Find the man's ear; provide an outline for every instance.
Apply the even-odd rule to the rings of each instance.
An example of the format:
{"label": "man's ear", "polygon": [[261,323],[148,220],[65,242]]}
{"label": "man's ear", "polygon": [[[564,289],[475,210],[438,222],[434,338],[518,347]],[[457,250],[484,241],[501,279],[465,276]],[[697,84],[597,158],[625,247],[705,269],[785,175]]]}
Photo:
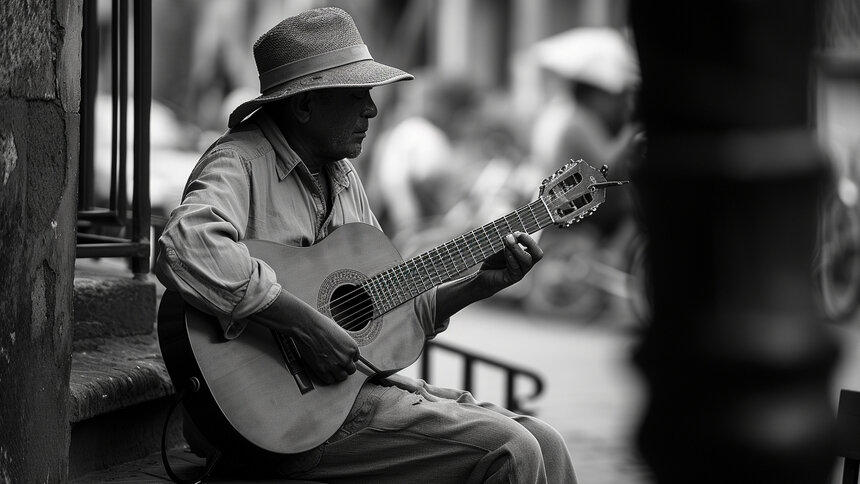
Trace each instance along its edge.
{"label": "man's ear", "polygon": [[310,117],[312,96],[312,91],[306,91],[294,95],[289,98],[290,102],[290,108],[296,120],[301,123],[305,123],[309,121]]}

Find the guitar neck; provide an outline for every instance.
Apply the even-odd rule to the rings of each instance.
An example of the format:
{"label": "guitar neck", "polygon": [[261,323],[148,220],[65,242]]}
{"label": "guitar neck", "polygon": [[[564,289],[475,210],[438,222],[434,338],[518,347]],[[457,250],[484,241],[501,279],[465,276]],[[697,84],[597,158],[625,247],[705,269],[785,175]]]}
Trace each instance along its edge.
{"label": "guitar neck", "polygon": [[382,314],[442,283],[452,280],[464,271],[476,265],[504,248],[503,236],[517,231],[532,234],[553,223],[552,217],[543,200],[540,198],[494,221],[401,263],[368,279],[363,285],[373,298],[378,312]]}

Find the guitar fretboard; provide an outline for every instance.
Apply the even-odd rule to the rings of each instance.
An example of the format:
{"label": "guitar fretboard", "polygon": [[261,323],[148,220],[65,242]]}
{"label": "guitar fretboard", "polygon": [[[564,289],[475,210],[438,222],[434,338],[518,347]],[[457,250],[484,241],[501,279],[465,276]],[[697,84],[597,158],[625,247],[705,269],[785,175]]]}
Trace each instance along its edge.
{"label": "guitar fretboard", "polygon": [[442,283],[452,280],[464,271],[480,263],[495,253],[504,248],[504,236],[516,231],[534,233],[551,224],[553,219],[543,200],[539,199],[479,228],[451,240],[446,243],[403,262],[366,280],[362,285],[375,301],[374,317],[382,314]]}

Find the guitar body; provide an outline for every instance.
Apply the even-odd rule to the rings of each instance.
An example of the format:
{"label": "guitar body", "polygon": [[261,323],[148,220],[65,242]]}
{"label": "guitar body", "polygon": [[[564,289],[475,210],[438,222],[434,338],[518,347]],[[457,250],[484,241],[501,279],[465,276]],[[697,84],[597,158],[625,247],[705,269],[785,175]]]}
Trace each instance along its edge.
{"label": "guitar body", "polygon": [[[167,292],[159,310],[159,339],[165,361],[175,385],[196,376],[203,386],[184,400],[197,425],[210,441],[222,448],[266,454],[291,454],[314,448],[335,433],[347,416],[368,374],[358,371],[341,383],[327,386],[316,384],[312,390],[302,393],[286,364],[278,341],[272,331],[260,324],[249,323],[241,335],[234,340],[226,340],[218,323],[214,318],[182,302],[177,294]],[[408,366],[420,356],[425,340],[424,330],[411,316],[411,305],[403,304],[380,316],[374,308],[374,316],[355,329],[348,315],[330,311],[329,305],[360,284],[363,280],[402,262],[402,258],[384,234],[373,226],[357,223],[341,226],[319,243],[308,248],[297,248],[271,242],[253,240],[245,241],[251,255],[268,263],[275,271],[283,288],[341,324],[358,343],[362,356],[383,372],[392,373]],[[373,304],[372,298],[364,294],[367,304]]]}

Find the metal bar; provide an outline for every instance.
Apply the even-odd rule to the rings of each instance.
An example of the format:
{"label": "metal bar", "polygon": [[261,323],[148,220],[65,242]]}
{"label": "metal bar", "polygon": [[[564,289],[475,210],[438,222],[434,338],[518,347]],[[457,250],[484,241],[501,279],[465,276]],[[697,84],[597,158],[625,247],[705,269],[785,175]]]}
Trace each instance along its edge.
{"label": "metal bar", "polygon": [[[116,225],[120,223],[120,217],[116,212],[106,208],[96,208],[94,209],[78,211],[78,216],[79,220],[115,221]],[[160,223],[165,224],[167,220],[166,216],[151,215],[150,219],[154,221],[160,221]],[[124,218],[131,218],[133,215],[133,211],[127,211],[127,212]]]}
{"label": "metal bar", "polygon": [[543,379],[533,371],[490,357],[478,354],[462,348],[433,340],[428,342],[425,347],[420,366],[421,378],[429,382],[431,378],[430,365],[430,354],[435,352],[434,348],[440,348],[460,356],[464,358],[463,368],[464,372],[463,379],[463,390],[472,391],[474,386],[474,367],[477,362],[501,369],[506,372],[505,404],[508,409],[522,413],[527,413],[518,402],[515,393],[515,382],[518,376],[523,376],[533,380],[536,389],[528,398],[533,399],[542,394],[544,388]]}
{"label": "metal bar", "polygon": [[119,120],[119,89],[120,67],[119,58],[121,50],[120,32],[119,31],[120,17],[119,0],[113,0],[111,14],[111,104],[112,108],[111,127],[110,183],[109,194],[109,208],[116,211],[117,205],[117,198],[118,142],[119,130],[118,126]]}
{"label": "metal bar", "polygon": [[431,355],[433,347],[436,346],[432,342],[428,342],[425,346],[421,359],[420,366],[420,376],[422,380],[429,382],[430,380]]}
{"label": "metal bar", "polygon": [[128,239],[121,237],[110,236],[98,234],[79,233],[77,237],[79,241],[83,240],[83,243],[90,243],[85,241],[90,241],[110,243],[125,244],[129,243]]}
{"label": "metal bar", "polygon": [[444,349],[450,352],[463,355],[469,355],[473,358],[489,365],[509,369],[517,373],[523,374],[535,380],[541,380],[540,376],[534,372],[528,369],[488,356],[479,354],[460,347],[434,340],[428,342],[428,347],[432,345],[439,348]]}
{"label": "metal bar", "polygon": [[122,225],[122,220],[115,211],[108,209],[96,209],[92,210],[84,210],[78,212],[78,221],[96,221],[112,225]]}
{"label": "metal bar", "polygon": [[96,83],[98,77],[97,48],[98,32],[96,2],[84,2],[85,24],[83,36],[90,61],[83,72],[84,100],[82,104],[82,156],[80,177],[78,222],[97,228],[108,225],[124,227],[126,236],[122,238],[80,233],[79,240],[96,240],[104,243],[78,245],[77,257],[131,257],[132,270],[136,275],[150,272],[150,235],[151,211],[149,193],[149,121],[151,102],[151,3],[146,1],[134,2],[134,41],[133,50],[134,100],[133,181],[131,207],[128,207],[128,135],[129,62],[129,0],[112,0],[111,25],[111,98],[112,103],[109,208],[91,208],[94,204],[95,116]]}
{"label": "metal bar", "polygon": [[511,371],[506,371],[506,382],[505,407],[512,411],[519,413],[521,410],[515,397],[515,389],[516,383],[515,372]]}
{"label": "metal bar", "polygon": [[[149,239],[151,222],[149,158],[151,93],[151,30],[152,26],[150,1],[144,0],[137,0],[134,5],[134,143],[134,159],[132,216],[132,240],[149,246],[151,242]],[[150,271],[149,249],[144,257],[135,257],[132,261],[132,273],[137,274],[146,274]]]}
{"label": "metal bar", "polygon": [[79,258],[111,257],[141,257],[149,252],[149,244],[138,244],[127,242],[125,243],[80,244],[77,244],[77,252],[76,256]]}
{"label": "metal bar", "polygon": [[119,0],[120,33],[119,72],[119,131],[118,135],[119,139],[118,165],[116,210],[120,217],[125,217],[128,201],[127,192],[128,138],[128,81],[129,73],[128,60],[129,54],[128,45],[129,41],[128,10],[128,0]]}
{"label": "metal bar", "polygon": [[91,207],[94,202],[94,173],[95,105],[98,83],[98,69],[99,37],[96,2],[83,2],[82,54],[82,97],[80,109],[81,115],[80,149],[78,175],[79,184],[78,191],[78,209],[82,210]]}
{"label": "metal bar", "polygon": [[474,387],[473,383],[474,381],[474,364],[475,360],[473,356],[464,352],[461,354],[463,358],[463,389],[467,391],[473,391]]}

